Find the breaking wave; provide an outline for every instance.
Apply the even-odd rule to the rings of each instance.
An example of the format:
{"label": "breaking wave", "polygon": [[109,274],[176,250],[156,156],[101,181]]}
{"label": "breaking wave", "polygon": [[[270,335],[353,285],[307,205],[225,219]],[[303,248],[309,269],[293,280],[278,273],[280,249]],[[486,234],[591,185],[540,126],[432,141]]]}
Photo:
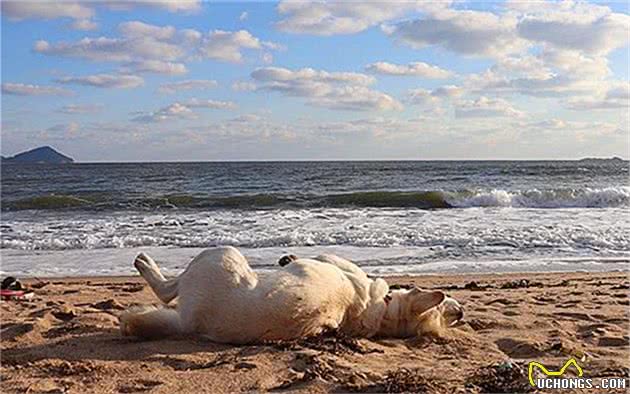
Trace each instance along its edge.
{"label": "breaking wave", "polygon": [[630,186],[600,188],[531,190],[521,191],[496,190],[430,191],[372,191],[322,195],[291,195],[284,193],[225,196],[221,197],[192,195],[175,195],[146,198],[136,198],[122,199],[116,196],[106,195],[95,196],[47,195],[9,201],[3,201],[2,210],[7,211],[35,209],[42,210],[70,209],[93,210],[158,209],[188,208],[193,209],[249,209],[367,207],[432,209],[488,207],[533,208],[598,208],[630,206]]}

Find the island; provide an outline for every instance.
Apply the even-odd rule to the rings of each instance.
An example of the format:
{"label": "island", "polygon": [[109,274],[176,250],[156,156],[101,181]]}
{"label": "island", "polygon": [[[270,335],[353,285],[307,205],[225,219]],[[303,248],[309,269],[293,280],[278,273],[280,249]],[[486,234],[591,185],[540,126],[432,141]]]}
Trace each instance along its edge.
{"label": "island", "polygon": [[61,153],[49,146],[43,146],[24,152],[15,155],[11,157],[2,157],[2,164],[62,164],[73,163],[74,159]]}
{"label": "island", "polygon": [[615,156],[615,157],[608,158],[588,157],[578,160],[579,162],[594,163],[617,163],[619,164],[624,163],[624,159]]}

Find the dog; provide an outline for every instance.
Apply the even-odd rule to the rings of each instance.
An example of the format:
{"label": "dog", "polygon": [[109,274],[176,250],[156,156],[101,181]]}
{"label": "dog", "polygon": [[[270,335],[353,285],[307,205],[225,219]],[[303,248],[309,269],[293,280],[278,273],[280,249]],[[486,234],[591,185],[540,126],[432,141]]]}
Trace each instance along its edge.
{"label": "dog", "polygon": [[439,331],[461,319],[463,313],[460,305],[440,291],[425,291],[418,289],[391,291],[383,279],[370,279],[364,271],[350,261],[334,255],[324,255],[311,259],[295,259],[283,270],[257,274],[252,270],[244,256],[234,247],[220,247],[203,251],[191,261],[185,271],[176,278],[166,279],[153,259],[142,252],[134,261],[134,265],[164,305],[178,297],[177,308],[149,306],[134,307],[122,313],[119,319],[121,335],[147,339],[158,339],[180,334],[198,334],[218,343],[247,344],[279,340],[289,340],[316,335],[329,330],[338,330],[346,335],[358,337],[409,337]]}

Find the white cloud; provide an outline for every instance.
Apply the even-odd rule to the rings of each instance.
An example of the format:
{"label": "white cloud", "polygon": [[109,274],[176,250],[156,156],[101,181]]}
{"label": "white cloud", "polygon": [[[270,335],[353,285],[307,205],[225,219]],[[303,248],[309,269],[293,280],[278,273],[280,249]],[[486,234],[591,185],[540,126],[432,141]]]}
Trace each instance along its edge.
{"label": "white cloud", "polygon": [[239,122],[237,123],[244,122],[255,122],[263,120],[263,117],[260,116],[255,114],[244,114],[237,117],[230,119],[230,122]]}
{"label": "white cloud", "polygon": [[222,110],[229,110],[234,109],[237,107],[235,103],[228,101],[204,100],[193,98],[184,103],[176,102],[153,112],[141,113],[132,119],[133,121],[143,123],[154,123],[182,119],[193,119],[197,118],[197,114],[191,108],[219,109]]}
{"label": "white cloud", "polygon": [[592,110],[625,109],[627,114],[628,107],[630,109],[630,85],[626,82],[623,82],[614,84],[607,90],[603,96],[584,98],[575,98],[568,101],[568,108],[574,110]]}
{"label": "white cloud", "polygon": [[495,117],[522,117],[526,114],[516,109],[508,102],[502,99],[491,99],[483,96],[473,101],[464,101],[456,105],[455,110],[455,114],[457,118]]}
{"label": "white cloud", "polygon": [[446,85],[437,88],[431,91],[421,88],[408,90],[406,101],[412,104],[424,106],[435,106],[441,103],[443,99],[451,99],[456,98],[464,94],[464,90],[460,87],[453,85]]}
{"label": "white cloud", "polygon": [[552,118],[535,121],[518,121],[514,123],[514,127],[520,132],[525,134],[530,138],[534,132],[545,138],[551,138],[554,136],[560,136],[564,135],[572,139],[582,139],[599,137],[617,133],[627,134],[628,125],[607,122],[579,121]]}
{"label": "white cloud", "polygon": [[40,19],[48,20],[53,19],[66,17],[78,20],[83,20],[92,18],[94,14],[94,10],[81,1],[65,1],[61,2],[51,1],[26,1],[22,0],[14,1],[8,1],[6,0],[1,2],[2,14],[7,16],[13,20]]}
{"label": "white cloud", "polygon": [[83,114],[101,112],[104,108],[104,106],[99,104],[70,104],[62,107],[58,112],[66,114]]}
{"label": "white cloud", "polygon": [[243,60],[243,56],[242,51],[248,49],[262,49],[265,47],[271,49],[279,49],[278,45],[274,43],[262,42],[246,30],[242,30],[234,32],[219,30],[213,30],[208,36],[204,38],[200,46],[199,51],[203,57],[226,62],[238,63]]}
{"label": "white cloud", "polygon": [[2,94],[29,96],[40,96],[47,95],[60,96],[69,95],[73,93],[69,90],[58,87],[52,86],[39,85],[18,83],[2,83]]}
{"label": "white cloud", "polygon": [[392,97],[384,93],[367,88],[363,86],[346,86],[335,90],[330,94],[320,97],[313,98],[309,101],[312,105],[319,106],[335,110],[339,109],[357,111],[368,111],[372,110],[383,111],[395,110],[398,111],[403,109],[402,104]]}
{"label": "white cloud", "polygon": [[553,119],[549,119],[536,122],[532,122],[524,124],[527,128],[542,130],[558,130],[565,129],[570,126],[566,121],[559,119],[551,118]]}
{"label": "white cloud", "polygon": [[630,22],[630,16],[619,13],[613,13],[608,7],[580,2],[567,2],[558,3],[554,8],[542,7],[538,9],[527,9],[523,17],[519,22],[517,28],[520,35],[528,40],[544,43],[560,49],[578,50],[593,54],[605,54],[628,43],[629,39],[628,34]]}
{"label": "white cloud", "polygon": [[137,122],[146,123],[150,123],[159,122],[177,119],[194,118],[195,116],[194,112],[186,106],[180,103],[176,102],[160,109],[156,111],[134,117],[132,120]]}
{"label": "white cloud", "polygon": [[437,88],[433,90],[431,94],[436,97],[445,97],[449,98],[458,97],[464,94],[464,90],[460,87],[453,85],[446,85]]}
{"label": "white cloud", "polygon": [[491,93],[504,95],[519,94],[537,97],[547,97],[590,96],[599,95],[610,85],[608,80],[612,73],[604,56],[590,55],[579,51],[559,49],[544,47],[537,55],[526,54],[499,59],[496,64],[484,72],[467,76],[465,83],[466,88],[475,93],[486,95]]}
{"label": "white cloud", "polygon": [[336,1],[327,2],[317,1],[281,1],[277,7],[277,11],[284,17],[275,25],[278,29],[291,33],[321,35],[325,36],[337,34],[350,34],[357,33],[379,24],[402,16],[411,11],[425,9],[437,9],[447,6],[450,1],[435,1],[431,2],[421,1],[393,2],[374,1],[364,2]]}
{"label": "white cloud", "polygon": [[159,87],[158,91],[162,93],[170,94],[175,93],[179,91],[186,90],[203,90],[215,88],[218,86],[217,81],[213,80],[184,80],[175,82],[163,84]]}
{"label": "white cloud", "polygon": [[192,108],[197,108],[220,109],[234,109],[237,107],[235,103],[230,101],[221,101],[206,99],[208,100],[204,100],[193,98],[185,103],[185,106]]}
{"label": "white cloud", "polygon": [[501,57],[511,53],[518,53],[526,47],[526,42],[516,36],[516,19],[508,16],[502,16],[487,12],[463,10],[443,9],[431,13],[420,19],[410,20],[383,26],[383,31],[397,41],[407,44],[415,48],[422,48],[428,46],[440,46],[451,51],[465,55],[495,57]]}
{"label": "white cloud", "polygon": [[122,89],[135,88],[144,85],[144,80],[140,77],[133,75],[103,74],[94,74],[96,75],[63,77],[58,79],[57,82],[65,84],[72,84],[97,87],[102,88],[111,88]]}
{"label": "white cloud", "polygon": [[145,61],[149,60],[172,61],[183,57],[186,53],[186,47],[182,43],[182,37],[176,36],[176,31],[172,26],[160,27],[136,21],[122,23],[117,27],[123,37],[117,38],[100,37],[96,38],[84,38],[75,42],[62,42],[51,44],[44,40],[36,41],[34,48],[36,52],[48,55],[82,58],[93,61],[122,62]]}
{"label": "white cloud", "polygon": [[61,1],[45,0],[6,0],[1,2],[2,8],[2,14],[7,16],[12,20],[18,21],[30,19],[37,19],[48,20],[62,18],[70,18],[75,20],[67,26],[75,30],[90,31],[98,29],[98,24],[91,19],[95,16],[97,7],[104,6],[116,10],[128,10],[138,6],[162,8],[171,12],[193,12],[200,9],[200,1],[196,0],[119,0],[85,1],[65,0]]}
{"label": "white cloud", "polygon": [[371,89],[367,87],[376,81],[373,77],[365,74],[350,72],[330,72],[306,68],[294,71],[289,69],[276,67],[257,68],[250,76],[258,83],[257,90],[276,91],[288,96],[306,97],[308,104],[333,109],[364,111],[375,110],[399,110],[403,107],[399,102],[387,94]]}
{"label": "white cloud", "polygon": [[201,9],[201,0],[133,0],[123,1],[118,0],[114,0],[111,2],[126,3],[132,5],[139,6],[143,6],[161,8],[166,10],[170,12],[177,12],[192,13],[197,11]]}
{"label": "white cloud", "polygon": [[433,95],[431,91],[421,88],[416,89],[412,89],[407,92],[407,99],[406,101],[412,104],[424,106],[428,106],[435,105],[439,103],[439,98]]}
{"label": "white cloud", "polygon": [[138,21],[129,21],[118,25],[119,37],[87,37],[77,41],[51,43],[45,40],[36,41],[33,51],[46,55],[79,58],[99,62],[111,62],[134,63],[143,66],[146,71],[173,74],[184,73],[185,65],[181,62],[193,59],[206,58],[220,61],[237,63],[243,61],[243,51],[248,50],[267,51],[284,49],[282,45],[261,40],[245,30],[235,32],[215,30],[205,35],[193,29],[177,29],[171,26],[157,26]]}
{"label": "white cloud", "polygon": [[62,42],[55,44],[51,44],[44,40],[40,40],[35,43],[34,50],[39,53],[58,56],[69,57],[82,58],[87,60],[105,62],[124,62],[141,61],[147,59],[154,59],[171,61],[183,57],[184,53],[183,49],[172,43],[158,41],[152,38],[112,38],[100,37],[98,38],[85,38],[77,42],[71,43]]}
{"label": "white cloud", "polygon": [[158,60],[144,60],[146,61],[131,62],[121,69],[124,72],[149,73],[153,73],[171,75],[182,75],[188,72],[186,65],[182,63],[172,62],[166,62]]}
{"label": "white cloud", "polygon": [[118,31],[124,36],[132,38],[139,38],[150,37],[159,40],[167,40],[173,38],[176,33],[176,29],[172,26],[157,26],[138,21],[131,21],[118,24]]}
{"label": "white cloud", "polygon": [[384,62],[376,62],[366,66],[366,71],[379,74],[399,76],[414,76],[432,79],[444,79],[452,76],[452,73],[439,67],[422,62],[415,62],[404,65],[400,65]]}
{"label": "white cloud", "polygon": [[317,70],[310,68],[305,68],[295,71],[289,69],[277,67],[266,67],[257,69],[250,74],[255,80],[263,82],[284,82],[288,83],[295,82],[306,81],[318,83],[347,83],[366,86],[375,83],[374,77],[365,74],[352,72],[330,72]]}
{"label": "white cloud", "polygon": [[2,14],[7,16],[13,20],[40,19],[47,20],[62,18],[69,18],[86,21],[92,18],[96,13],[95,9],[102,5],[114,10],[128,10],[137,6],[154,7],[161,8],[171,12],[192,12],[200,9],[200,0],[118,0],[84,1],[69,0],[59,1],[33,0],[5,0],[1,2],[2,8]]}

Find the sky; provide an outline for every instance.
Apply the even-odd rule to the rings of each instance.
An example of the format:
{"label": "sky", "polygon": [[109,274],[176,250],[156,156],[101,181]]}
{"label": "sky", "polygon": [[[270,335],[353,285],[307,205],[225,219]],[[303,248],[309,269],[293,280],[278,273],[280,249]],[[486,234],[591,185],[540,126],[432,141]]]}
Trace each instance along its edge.
{"label": "sky", "polygon": [[629,70],[630,15],[627,2],[533,1],[479,2],[453,1],[236,2],[208,3],[191,0],[103,1],[2,1],[2,112],[1,151],[4,156],[47,144],[80,161],[328,160],[438,159],[574,159],[586,157],[630,157]]}

